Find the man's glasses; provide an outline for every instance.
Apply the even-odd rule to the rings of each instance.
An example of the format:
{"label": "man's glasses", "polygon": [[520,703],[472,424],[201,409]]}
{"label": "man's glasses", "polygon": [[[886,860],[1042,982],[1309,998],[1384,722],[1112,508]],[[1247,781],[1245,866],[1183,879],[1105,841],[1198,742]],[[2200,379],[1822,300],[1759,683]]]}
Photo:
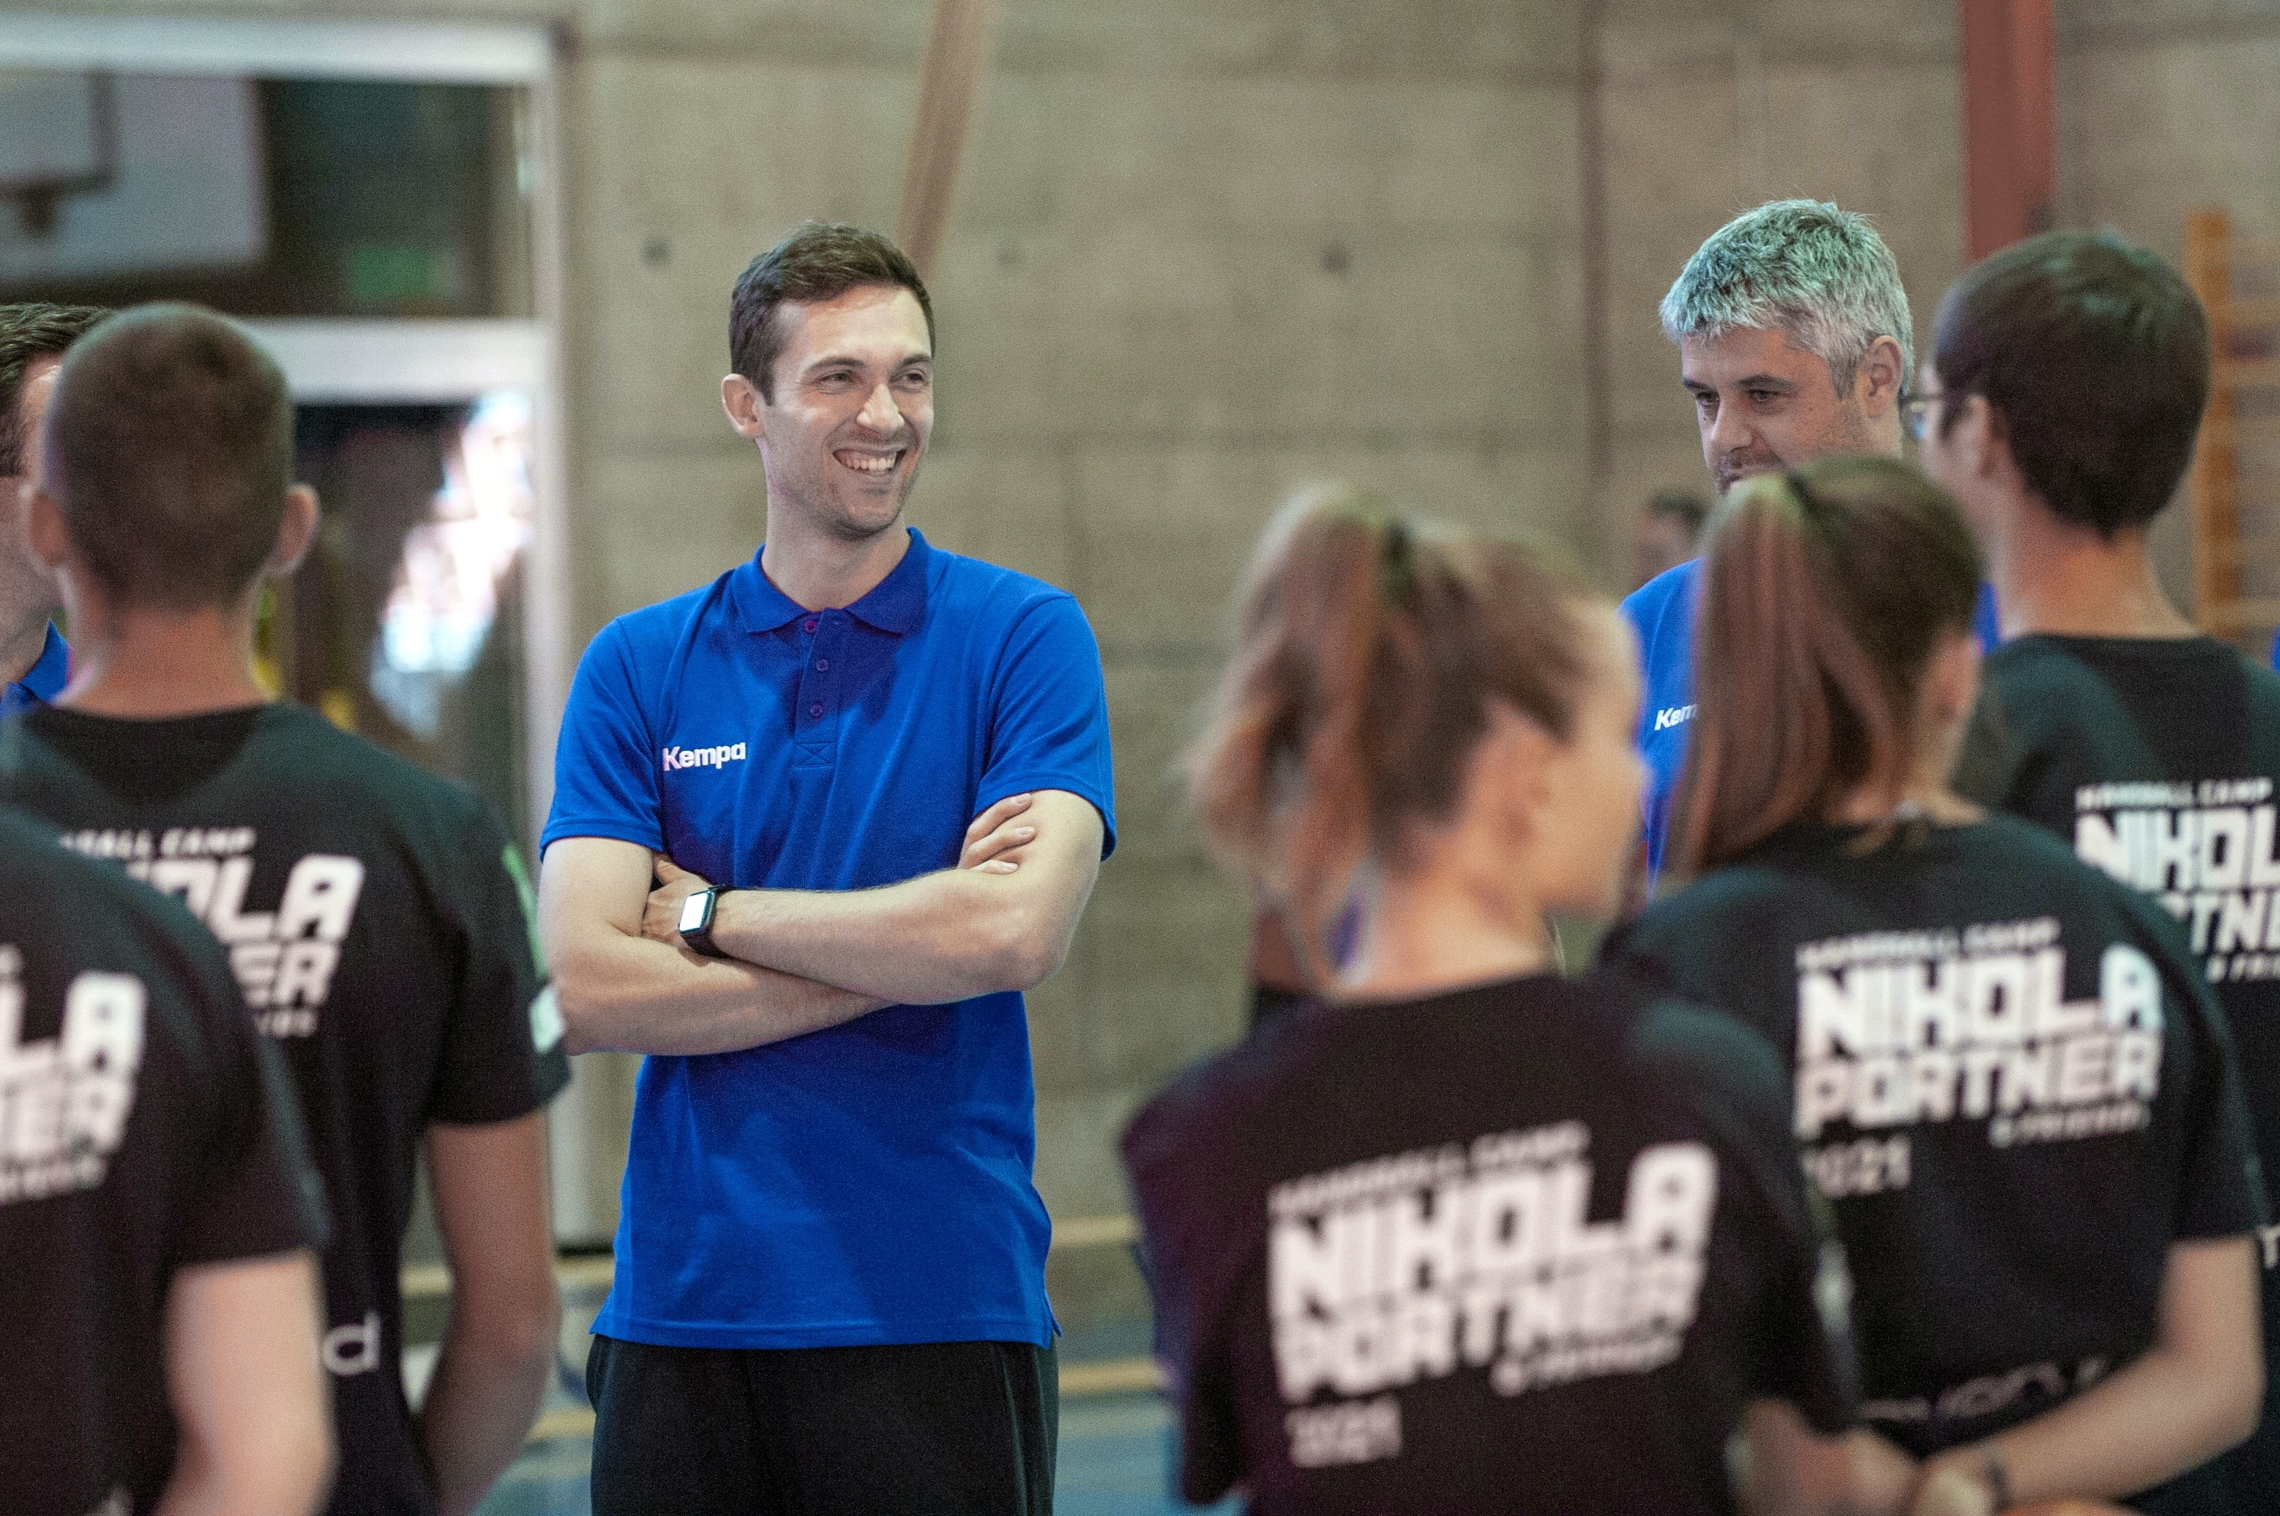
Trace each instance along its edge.
{"label": "man's glasses", "polygon": [[1919,394],[1904,395],[1900,407],[1903,425],[1909,436],[1919,443],[1923,442],[1929,433],[1944,397],[1943,393]]}

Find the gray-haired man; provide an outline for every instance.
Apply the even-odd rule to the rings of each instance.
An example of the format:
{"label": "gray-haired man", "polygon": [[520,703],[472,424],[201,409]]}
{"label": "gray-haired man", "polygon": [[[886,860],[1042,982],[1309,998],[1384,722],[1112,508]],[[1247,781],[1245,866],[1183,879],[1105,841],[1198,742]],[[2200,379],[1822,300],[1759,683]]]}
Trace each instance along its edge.
{"label": "gray-haired man", "polygon": [[[1705,462],[1720,494],[1739,479],[1837,454],[1902,454],[1901,396],[1914,359],[1909,306],[1894,257],[1865,217],[1822,201],[1786,200],[1763,204],[1719,228],[1688,261],[1659,308],[1665,333],[1681,350],[1681,381],[1694,403]],[[1660,574],[1621,604],[1639,637],[1646,674],[1639,747],[1650,768],[1645,809],[1649,872],[1659,871],[1695,704],[1691,643],[1701,564],[1698,558]],[[1982,641],[1992,641],[1992,607],[1982,600]]]}

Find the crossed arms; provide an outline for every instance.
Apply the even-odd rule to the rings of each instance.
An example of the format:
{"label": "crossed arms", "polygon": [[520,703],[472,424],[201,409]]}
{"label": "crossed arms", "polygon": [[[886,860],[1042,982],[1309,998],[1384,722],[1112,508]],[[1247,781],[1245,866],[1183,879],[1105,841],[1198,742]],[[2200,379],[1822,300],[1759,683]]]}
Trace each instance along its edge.
{"label": "crossed arms", "polygon": [[688,951],[676,934],[681,901],[709,884],[641,845],[605,838],[562,838],[547,848],[541,866],[538,918],[565,1021],[568,1052],[610,1050],[686,1055],[742,1050],[830,1027],[894,1003],[934,1004],[1034,986],[1059,969],[1098,870],[1104,823],[1091,803],[1067,791],[1042,790],[991,805],[969,828],[959,866],[884,887],[854,891],[733,890],[719,896],[711,936],[729,958],[709,959]]}

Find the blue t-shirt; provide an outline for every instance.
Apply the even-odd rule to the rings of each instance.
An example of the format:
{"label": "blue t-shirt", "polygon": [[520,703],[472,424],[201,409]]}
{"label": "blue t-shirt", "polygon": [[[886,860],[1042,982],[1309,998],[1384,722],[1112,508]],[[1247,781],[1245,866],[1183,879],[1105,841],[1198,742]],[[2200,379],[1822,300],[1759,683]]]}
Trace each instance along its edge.
{"label": "blue t-shirt", "polygon": [[69,648],[51,620],[47,626],[41,654],[20,680],[6,682],[0,689],[0,716],[52,703],[68,682]]}
{"label": "blue t-shirt", "polygon": [[[607,836],[661,851],[708,880],[729,887],[843,891],[882,886],[955,866],[970,819],[1005,796],[1050,787],[1089,799],[1114,838],[1109,730],[1097,644],[1072,596],[1015,572],[931,548],[914,529],[905,558],[880,584],[847,609],[805,611],[768,581],[756,557],[703,588],[616,619],[586,649],[563,718],[553,810],[542,839]],[[940,1006],[892,1006],[829,1029],[741,1052],[646,1058],[639,1076],[611,1292],[594,1331],[622,1339],[680,1347],[771,1348],[994,1340],[1047,1344],[1056,1328],[1043,1290],[1050,1221],[1032,1182],[1034,1096],[1023,996],[1010,991]]]}
{"label": "blue t-shirt", "polygon": [[[1671,568],[1643,585],[1620,604],[1637,635],[1642,658],[1644,687],[1638,745],[1649,772],[1643,802],[1650,884],[1660,872],[1695,712],[1693,676],[1694,622],[1703,564],[1699,557]],[[1983,649],[1992,649],[2001,640],[1992,585],[1982,584],[1973,627]]]}

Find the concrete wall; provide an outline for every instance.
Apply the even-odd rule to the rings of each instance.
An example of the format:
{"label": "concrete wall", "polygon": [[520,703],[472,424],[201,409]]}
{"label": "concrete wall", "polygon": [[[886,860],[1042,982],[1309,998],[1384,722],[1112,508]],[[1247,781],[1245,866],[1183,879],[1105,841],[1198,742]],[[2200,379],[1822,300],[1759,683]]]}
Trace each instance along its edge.
{"label": "concrete wall", "polygon": [[[1291,485],[1333,475],[1379,484],[1416,509],[1562,541],[1615,584],[1632,515],[1651,487],[1706,486],[1690,418],[1653,308],[1689,251],[1734,212],[1777,194],[1826,197],[1874,216],[1898,254],[1921,325],[1962,262],[1954,0],[1007,0],[999,63],[979,116],[936,289],[941,332],[940,431],[911,515],[937,542],[1040,574],[1081,596],[1104,648],[1116,728],[1122,847],[1104,874],[1067,971],[1033,997],[1042,1191],[1062,1218],[1121,1210],[1110,1141],[1133,1104],[1173,1070],[1239,1034],[1244,908],[1179,819],[1164,774],[1213,667],[1227,593],[1257,525]],[[762,525],[760,472],[717,413],[728,285],[751,254],[808,215],[892,225],[930,5],[923,0],[365,0],[270,0],[278,12],[525,17],[561,25],[579,628],[705,580],[752,552]],[[2062,213],[2175,251],[2185,207],[2214,197],[2266,232],[2280,225],[2280,0],[2060,0]],[[1136,1285],[1113,1249],[1056,1263],[1064,1313],[1077,1319],[1134,1304]],[[622,1121],[626,1066],[592,1065],[602,1127]],[[596,1174],[595,1207],[614,1207],[614,1175]]]}

